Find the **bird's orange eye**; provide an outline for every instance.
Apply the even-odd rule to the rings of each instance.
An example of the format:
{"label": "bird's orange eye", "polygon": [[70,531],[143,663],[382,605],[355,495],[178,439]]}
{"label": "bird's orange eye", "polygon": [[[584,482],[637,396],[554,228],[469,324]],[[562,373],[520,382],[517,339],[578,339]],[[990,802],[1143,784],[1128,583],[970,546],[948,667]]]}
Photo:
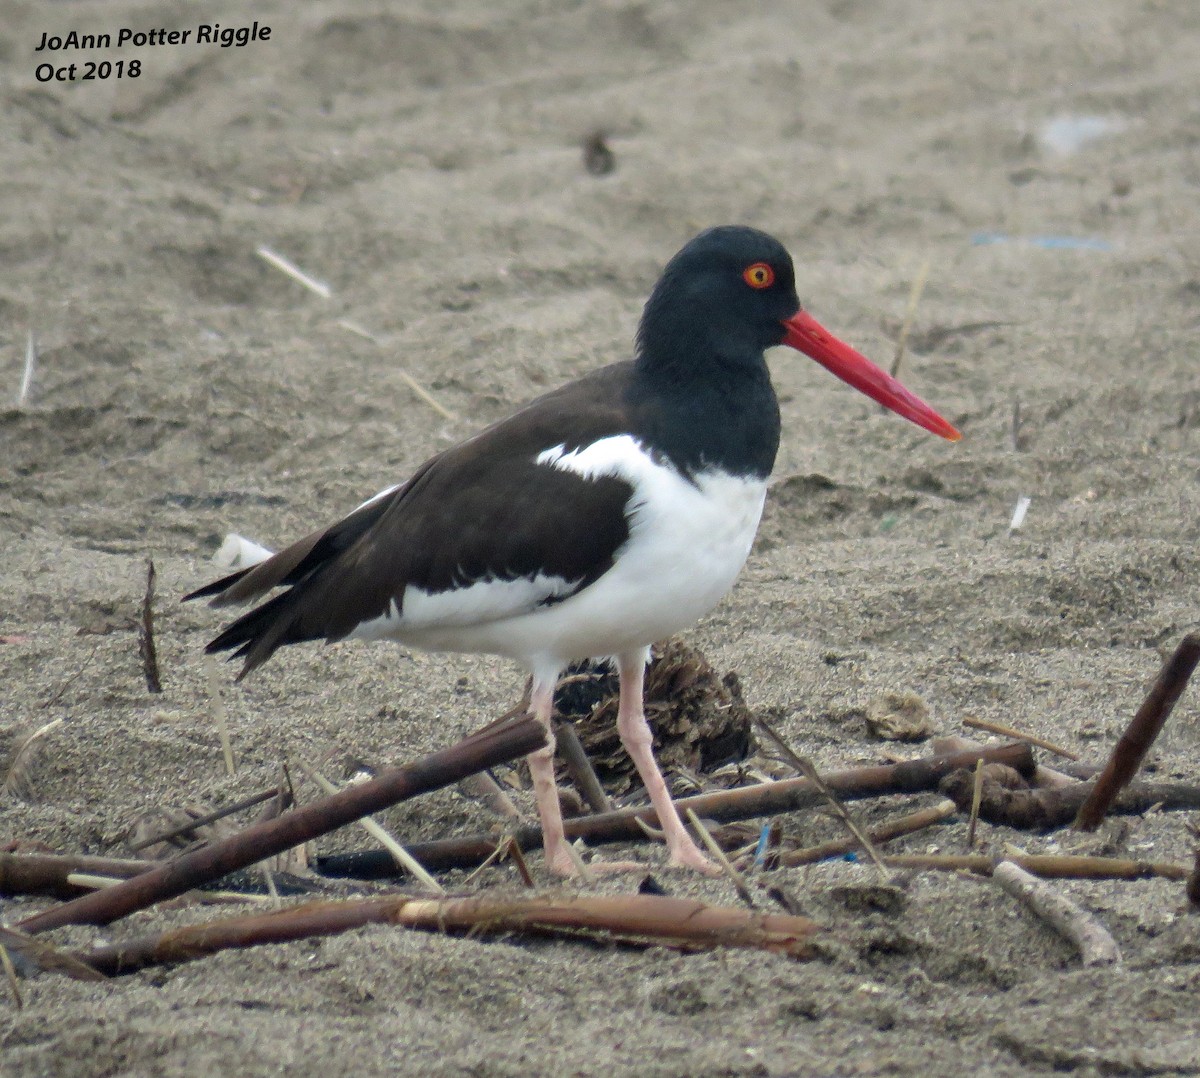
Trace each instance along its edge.
{"label": "bird's orange eye", "polygon": [[751,265],[744,270],[743,277],[746,283],[751,287],[757,289],[765,289],[774,283],[775,277],[773,269],[767,263],[759,262]]}

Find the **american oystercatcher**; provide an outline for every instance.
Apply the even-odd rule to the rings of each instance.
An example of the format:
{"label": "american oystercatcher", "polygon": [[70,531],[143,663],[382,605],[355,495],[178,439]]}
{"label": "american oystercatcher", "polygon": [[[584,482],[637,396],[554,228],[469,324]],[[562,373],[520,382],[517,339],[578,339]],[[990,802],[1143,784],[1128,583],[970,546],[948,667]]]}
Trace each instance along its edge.
{"label": "american oystercatcher", "polygon": [[536,400],[508,418],[428,460],[406,481],[384,490],[329,527],[318,530],[252,568],[236,572],[191,594],[222,605],[260,599],[277,587],[285,589],[238,618],[206,647],[244,658],[242,678],[286,644],[315,640],[388,640],[423,649],[499,654],[520,661],[532,674],[531,711],[546,728],[548,745],[529,757],[548,867],[558,874],[573,875],[554,780],[551,720],[555,683],[571,661],[614,656],[619,674],[618,730],[657,812],[672,864],[713,870],[680,821],[654,757],[643,709],[643,676],[651,644],[695,623],[730,590],[752,547],[780,437],[780,415],[763,350],[783,343],[804,353],[865,394],[937,435],[956,441],[960,436],[948,421],[799,308],[791,256],[776,239],[749,227],[717,227],[696,236],[670,260],[643,310],[634,359],[600,369]]}

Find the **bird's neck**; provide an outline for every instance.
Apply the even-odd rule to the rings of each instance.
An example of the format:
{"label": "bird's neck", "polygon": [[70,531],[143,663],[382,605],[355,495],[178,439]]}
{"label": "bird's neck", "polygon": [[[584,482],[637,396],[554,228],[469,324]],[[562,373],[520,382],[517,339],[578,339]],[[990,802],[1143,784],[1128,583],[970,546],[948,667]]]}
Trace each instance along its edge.
{"label": "bird's neck", "polygon": [[629,387],[629,404],[646,438],[680,470],[691,476],[713,470],[766,480],[772,469],[780,440],[780,418],[778,404],[765,360],[760,353],[756,362],[721,363],[710,360],[703,362],[651,362],[643,352],[636,361]]}

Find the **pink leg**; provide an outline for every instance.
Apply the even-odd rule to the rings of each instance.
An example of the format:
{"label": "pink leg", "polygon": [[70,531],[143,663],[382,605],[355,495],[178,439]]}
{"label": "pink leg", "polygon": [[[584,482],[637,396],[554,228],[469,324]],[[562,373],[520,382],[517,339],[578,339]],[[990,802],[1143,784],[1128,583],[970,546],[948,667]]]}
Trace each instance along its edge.
{"label": "pink leg", "polygon": [[557,875],[570,876],[577,874],[574,862],[565,849],[566,841],[554,773],[555,740],[551,727],[554,690],[557,678],[541,683],[535,678],[531,693],[531,713],[544,726],[548,744],[527,757],[542,829],[545,860],[548,868]]}
{"label": "pink leg", "polygon": [[699,849],[683,825],[652,752],[652,735],[644,715],[643,688],[647,651],[643,649],[618,656],[620,691],[618,718],[618,733],[643,782],[659,820],[669,852],[668,864],[691,867],[707,874],[717,874],[721,871]]}

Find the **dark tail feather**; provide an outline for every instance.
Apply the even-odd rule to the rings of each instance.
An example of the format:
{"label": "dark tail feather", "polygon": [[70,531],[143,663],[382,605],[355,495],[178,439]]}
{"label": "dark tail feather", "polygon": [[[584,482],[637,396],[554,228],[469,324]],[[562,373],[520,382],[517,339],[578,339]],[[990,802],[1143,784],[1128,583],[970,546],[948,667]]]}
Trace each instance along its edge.
{"label": "dark tail feather", "polygon": [[185,602],[217,595],[244,577],[253,568],[254,567],[251,566],[224,577],[202,587],[184,596],[181,601]]}
{"label": "dark tail feather", "polygon": [[281,647],[288,644],[321,638],[324,634],[303,631],[296,613],[293,593],[289,591],[276,596],[239,617],[205,647],[207,654],[233,650],[232,658],[244,658],[244,664],[236,680],[241,681],[253,670],[265,662]]}

